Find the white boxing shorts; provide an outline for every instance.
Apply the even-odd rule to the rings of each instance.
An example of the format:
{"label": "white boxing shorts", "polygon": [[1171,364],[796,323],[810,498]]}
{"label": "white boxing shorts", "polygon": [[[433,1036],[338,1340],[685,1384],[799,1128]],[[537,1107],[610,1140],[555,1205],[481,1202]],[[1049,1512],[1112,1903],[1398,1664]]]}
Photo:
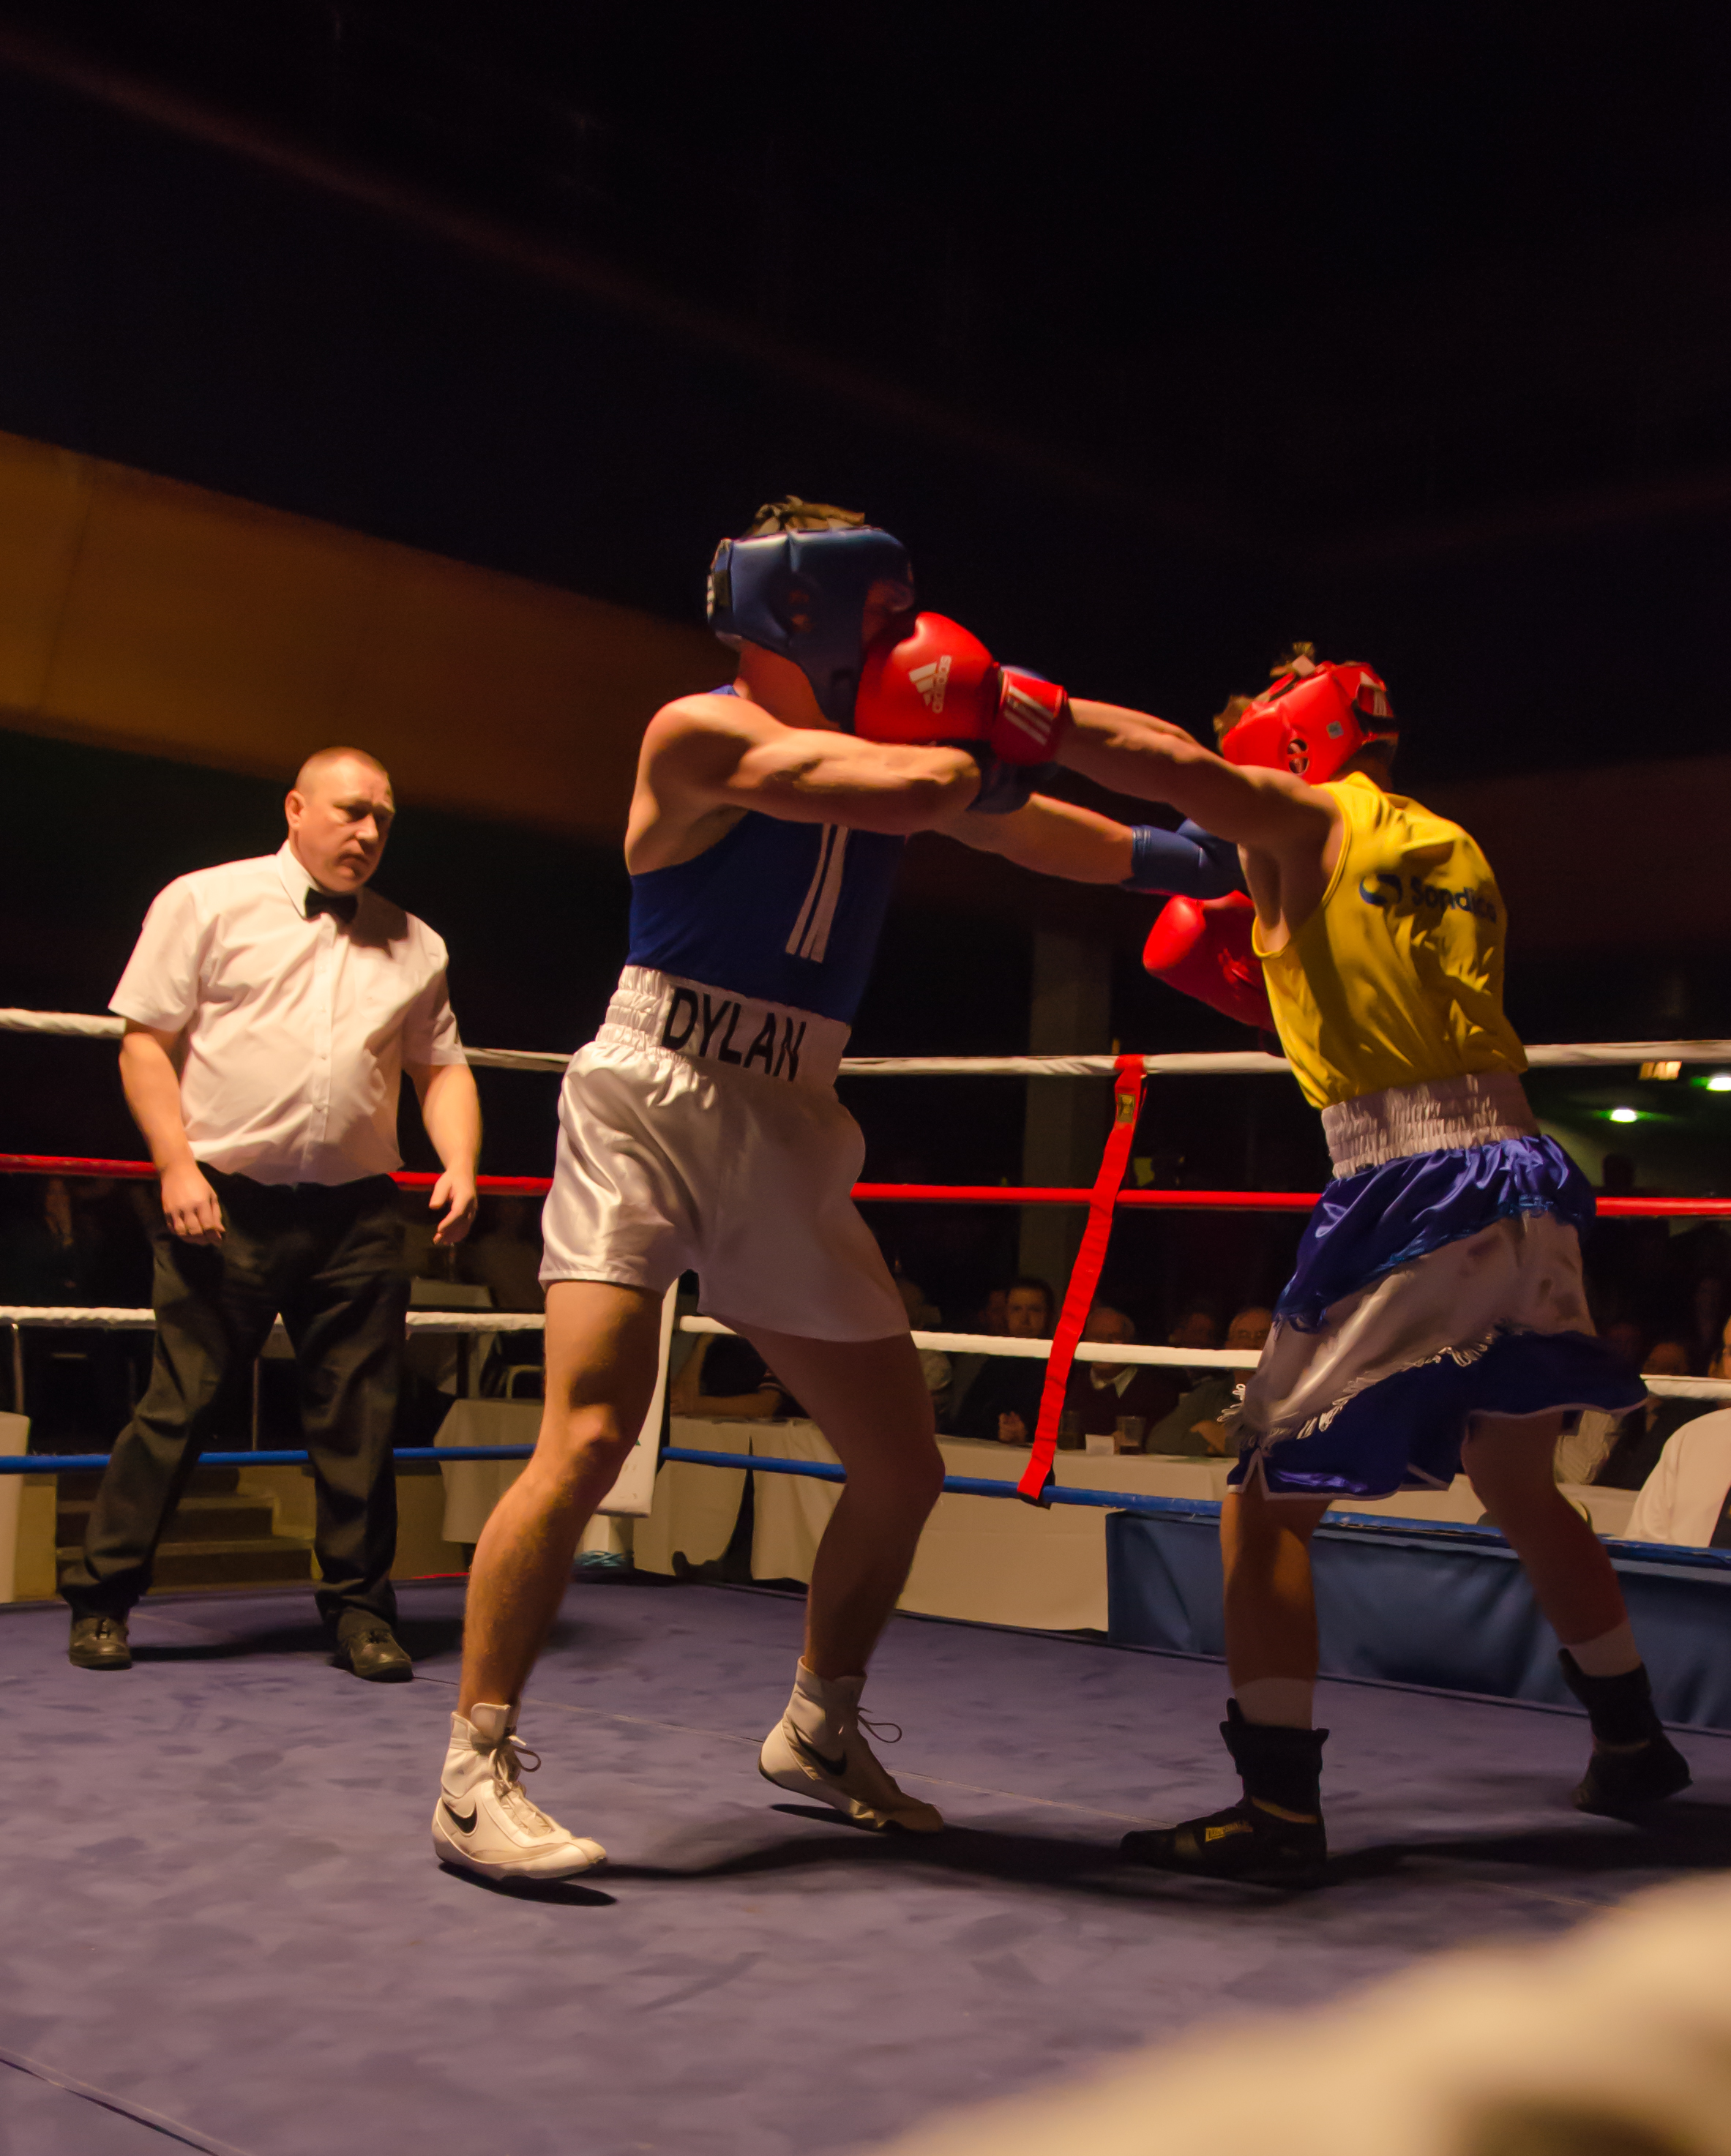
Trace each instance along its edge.
{"label": "white boxing shorts", "polygon": [[908,1317],[882,1256],[850,1196],[865,1158],[863,1133],[835,1096],[834,1081],[850,1029],[840,1022],[635,967],[625,968],[597,1038],[574,1055],[562,1083],[557,1168],[543,1214],[543,1284],[570,1279],[616,1283],[661,1293],[686,1270],[699,1274],[701,1309],[727,1322],[819,1339],[858,1342],[907,1332]]}

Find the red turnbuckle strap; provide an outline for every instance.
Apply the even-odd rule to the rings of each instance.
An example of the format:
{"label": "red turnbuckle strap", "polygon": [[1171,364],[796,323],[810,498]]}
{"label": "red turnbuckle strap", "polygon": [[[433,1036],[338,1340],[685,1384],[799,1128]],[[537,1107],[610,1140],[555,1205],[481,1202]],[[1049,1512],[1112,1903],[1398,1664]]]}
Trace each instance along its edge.
{"label": "red turnbuckle strap", "polygon": [[1110,1241],[1114,1212],[1137,1126],[1146,1076],[1140,1056],[1121,1055],[1116,1064],[1113,1121],[1089,1201],[1086,1223],[1070,1278],[1049,1359],[1030,1463],[1018,1486],[1018,1496],[1032,1504],[1046,1505],[1061,1417],[1076,1346],[1095,1295]]}

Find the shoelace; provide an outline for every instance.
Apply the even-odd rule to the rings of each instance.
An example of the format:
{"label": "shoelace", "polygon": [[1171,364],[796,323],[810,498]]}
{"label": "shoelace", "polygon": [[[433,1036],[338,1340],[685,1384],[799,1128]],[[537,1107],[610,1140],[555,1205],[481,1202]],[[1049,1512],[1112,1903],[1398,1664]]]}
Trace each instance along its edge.
{"label": "shoelace", "polygon": [[514,1731],[508,1731],[492,1754],[492,1772],[496,1797],[502,1809],[516,1814],[530,1828],[552,1830],[552,1824],[526,1796],[520,1781],[522,1771],[537,1771],[542,1764],[541,1756],[524,1743]]}
{"label": "shoelace", "polygon": [[856,1726],[867,1735],[882,1743],[893,1743],[901,1742],[903,1732],[901,1726],[892,1722],[880,1722],[869,1717],[863,1711],[856,1712]]}

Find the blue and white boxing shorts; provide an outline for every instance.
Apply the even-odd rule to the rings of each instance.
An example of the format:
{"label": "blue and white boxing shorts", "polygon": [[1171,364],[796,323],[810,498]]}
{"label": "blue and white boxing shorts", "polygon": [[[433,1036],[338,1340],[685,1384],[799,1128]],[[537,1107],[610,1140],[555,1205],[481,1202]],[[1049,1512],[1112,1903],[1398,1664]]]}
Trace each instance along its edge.
{"label": "blue and white boxing shorts", "polygon": [[1627,1365],[1595,1337],[1581,1277],[1579,1235],[1593,1217],[1593,1194],[1560,1146],[1538,1134],[1518,1077],[1494,1072],[1388,1090],[1323,1111],[1336,1177],[1312,1213],[1260,1362],[1232,1418],[1240,1452],[1233,1484],[1259,1471],[1271,1495],[1370,1498],[1410,1488],[1446,1488],[1459,1471],[1461,1444],[1475,1416],[1524,1417],[1560,1409],[1626,1412],[1646,1396]]}
{"label": "blue and white boxing shorts", "polygon": [[568,1279],[618,1283],[661,1293],[686,1269],[698,1272],[702,1310],[724,1322],[822,1340],[860,1341],[907,1333],[908,1315],[880,1250],[850,1196],[865,1158],[863,1134],[835,1095],[834,1081],[850,1029],[838,1021],[644,968],[626,967],[597,1037],[573,1057],[562,1083],[556,1174],[543,1211],[543,1284]]}

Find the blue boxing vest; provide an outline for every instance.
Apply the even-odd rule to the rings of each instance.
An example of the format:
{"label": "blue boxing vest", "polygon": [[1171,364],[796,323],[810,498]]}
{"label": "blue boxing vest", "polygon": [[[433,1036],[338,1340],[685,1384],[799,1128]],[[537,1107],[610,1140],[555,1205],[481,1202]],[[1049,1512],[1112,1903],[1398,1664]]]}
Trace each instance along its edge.
{"label": "blue boxing vest", "polygon": [[748,810],[717,844],[687,862],[632,877],[629,963],[850,1024],[864,993],[905,841],[901,838],[826,824],[794,823]]}

